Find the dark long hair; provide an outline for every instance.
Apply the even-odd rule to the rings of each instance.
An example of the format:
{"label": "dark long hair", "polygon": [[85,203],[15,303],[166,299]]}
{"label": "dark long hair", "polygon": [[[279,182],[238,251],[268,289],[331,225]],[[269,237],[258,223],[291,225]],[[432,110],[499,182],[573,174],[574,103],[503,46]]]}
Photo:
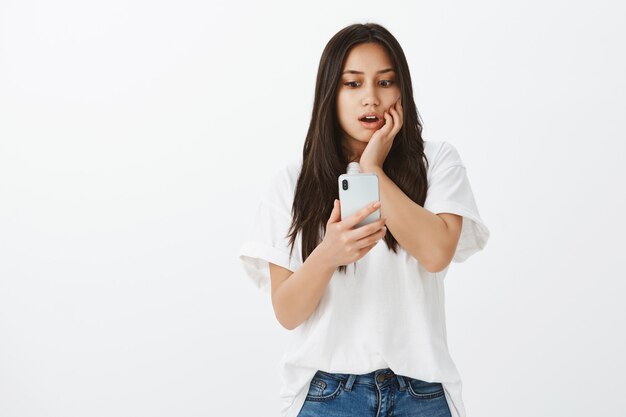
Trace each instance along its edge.
{"label": "dark long hair", "polygon": [[[292,221],[288,235],[292,254],[297,233],[302,231],[302,261],[306,259],[321,241],[333,207],[332,200],[338,197],[337,177],[345,172],[349,159],[342,145],[342,134],[337,115],[336,96],[344,61],[351,48],[362,43],[378,43],[386,49],[396,70],[403,109],[403,125],[393,141],[393,145],[383,165],[383,172],[409,197],[422,207],[425,200],[427,189],[427,163],[422,136],[422,125],[414,102],[412,86],[408,64],[400,44],[388,30],[376,23],[348,25],[332,37],[323,51],[318,69],[312,115],[303,150],[302,166],[297,182],[292,208]],[[398,242],[388,229],[384,239],[388,248],[397,253]],[[338,269],[345,274],[346,266],[342,265]]]}

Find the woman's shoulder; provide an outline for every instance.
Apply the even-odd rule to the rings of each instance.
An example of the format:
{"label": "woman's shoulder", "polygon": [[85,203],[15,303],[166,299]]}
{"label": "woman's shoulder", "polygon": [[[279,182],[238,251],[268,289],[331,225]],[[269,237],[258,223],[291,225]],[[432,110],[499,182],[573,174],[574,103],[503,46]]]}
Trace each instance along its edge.
{"label": "woman's shoulder", "polygon": [[292,158],[285,161],[283,165],[277,168],[274,172],[270,181],[270,184],[274,187],[282,188],[284,190],[294,190],[302,165],[302,158]]}
{"label": "woman's shoulder", "polygon": [[273,171],[262,194],[262,198],[265,202],[289,212],[293,201],[293,196],[302,164],[301,159],[296,158],[292,158]]}
{"label": "woman's shoulder", "polygon": [[424,153],[429,163],[428,169],[429,173],[433,171],[455,165],[463,165],[459,152],[454,145],[447,141],[424,141]]}

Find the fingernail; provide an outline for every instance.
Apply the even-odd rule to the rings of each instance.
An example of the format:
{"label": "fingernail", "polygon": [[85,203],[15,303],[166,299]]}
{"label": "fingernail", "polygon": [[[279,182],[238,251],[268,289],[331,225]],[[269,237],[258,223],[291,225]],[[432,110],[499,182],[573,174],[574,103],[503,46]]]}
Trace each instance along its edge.
{"label": "fingernail", "polygon": [[375,202],[373,205],[373,207],[377,208],[378,207],[379,207],[381,203],[379,202]]}

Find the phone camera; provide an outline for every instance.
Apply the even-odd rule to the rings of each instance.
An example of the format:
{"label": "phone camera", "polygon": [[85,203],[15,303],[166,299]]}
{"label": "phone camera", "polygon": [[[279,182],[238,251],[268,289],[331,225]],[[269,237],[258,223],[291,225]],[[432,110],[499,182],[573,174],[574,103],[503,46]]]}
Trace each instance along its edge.
{"label": "phone camera", "polygon": [[348,188],[348,182],[345,178],[342,182],[342,186],[343,190],[347,190]]}

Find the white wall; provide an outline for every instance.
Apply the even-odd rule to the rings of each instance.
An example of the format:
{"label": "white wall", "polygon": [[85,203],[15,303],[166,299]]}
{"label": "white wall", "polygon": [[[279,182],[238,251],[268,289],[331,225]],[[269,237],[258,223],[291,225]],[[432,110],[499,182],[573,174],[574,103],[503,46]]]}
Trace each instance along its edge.
{"label": "white wall", "polygon": [[463,393],[468,416],[622,416],[626,348],[623,259],[625,224],[624,162],[626,83],[624,4],[614,1],[343,2],[283,3],[112,0],[107,2],[3,0],[0,4],[0,417],[165,416],[278,416],[279,362],[288,332],[276,322],[269,299],[252,286],[235,256],[262,186],[285,160],[300,154],[310,118],[316,70],[323,47],[333,34],[350,23],[371,21],[385,25],[399,40],[410,63],[418,108],[424,120],[426,140],[447,140],[457,147],[467,167],[480,212],[492,233],[487,248],[463,264],[452,264],[446,282],[449,349],[463,378]]}

